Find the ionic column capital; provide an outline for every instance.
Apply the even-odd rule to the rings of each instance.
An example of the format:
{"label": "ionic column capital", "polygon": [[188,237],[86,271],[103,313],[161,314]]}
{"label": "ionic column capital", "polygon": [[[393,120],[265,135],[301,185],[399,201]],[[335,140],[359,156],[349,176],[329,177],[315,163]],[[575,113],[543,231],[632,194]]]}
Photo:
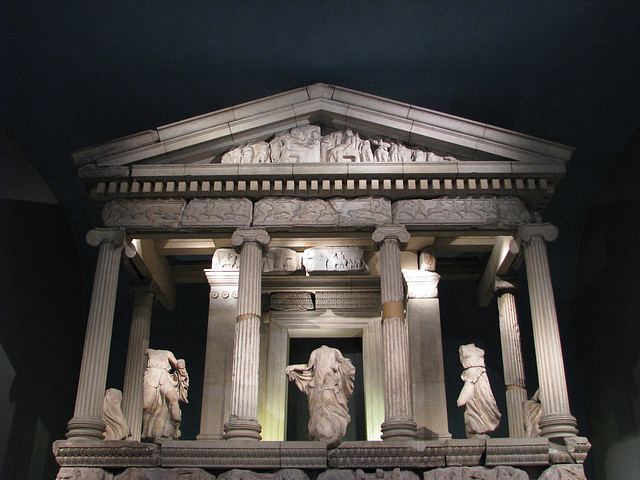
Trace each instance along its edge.
{"label": "ionic column capital", "polygon": [[500,296],[509,293],[514,294],[517,289],[517,285],[515,281],[508,281],[496,276],[493,282],[492,289],[496,296]]}
{"label": "ionic column capital", "polygon": [[239,229],[234,232],[231,239],[232,244],[234,247],[238,247],[242,246],[246,242],[253,242],[257,243],[262,247],[266,247],[270,241],[270,237],[267,231],[262,229],[248,228],[246,229]]}
{"label": "ionic column capital", "polygon": [[140,279],[135,279],[131,280],[130,285],[130,290],[133,295],[148,294],[146,293],[152,294],[154,298],[157,298],[160,292],[160,288],[154,280],[146,278],[142,278]]}
{"label": "ionic column capital", "polygon": [[526,243],[530,241],[534,237],[540,237],[548,242],[556,240],[559,234],[558,228],[549,223],[537,223],[533,224],[523,224],[519,226],[518,233],[521,240]]}
{"label": "ionic column capital", "polygon": [[114,249],[123,248],[126,256],[129,258],[133,258],[137,253],[135,248],[126,236],[124,229],[118,228],[96,228],[89,231],[85,237],[88,244],[95,247],[105,243],[113,243]]}
{"label": "ionic column capital", "polygon": [[400,245],[404,247],[410,240],[411,236],[407,230],[403,225],[393,225],[391,226],[387,226],[377,227],[372,235],[372,239],[376,246],[389,239],[394,239],[398,241]]}

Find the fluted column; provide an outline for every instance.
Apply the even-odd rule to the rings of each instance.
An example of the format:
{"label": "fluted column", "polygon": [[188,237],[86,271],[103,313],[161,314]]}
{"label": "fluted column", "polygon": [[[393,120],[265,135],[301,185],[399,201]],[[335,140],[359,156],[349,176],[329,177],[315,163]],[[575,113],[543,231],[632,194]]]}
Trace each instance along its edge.
{"label": "fluted column", "polygon": [[267,231],[256,229],[241,229],[233,233],[232,244],[240,249],[237,315],[237,321],[235,326],[230,413],[229,420],[224,426],[224,440],[260,440],[261,425],[257,421],[258,403],[258,389],[260,338],[262,250],[270,241]]}
{"label": "fluted column", "polygon": [[409,363],[409,348],[407,326],[405,322],[404,307],[405,296],[400,256],[400,247],[409,241],[410,235],[403,226],[378,227],[371,237],[380,248],[380,272],[382,307],[383,344],[385,367],[385,420],[381,427],[383,440],[408,440],[415,439],[417,426],[413,418]]}
{"label": "fluted column", "polygon": [[504,376],[506,388],[506,395],[510,437],[525,437],[523,405],[527,397],[522,356],[520,332],[514,295],[515,289],[514,284],[495,277],[493,288],[497,298]]}
{"label": "fluted column", "polygon": [[558,233],[557,228],[550,224],[530,224],[520,226],[519,234],[524,246],[524,250],[531,308],[533,330],[541,398],[542,412],[539,425],[542,436],[553,438],[577,435],[576,420],[570,412],[563,358],[561,347],[557,317],[545,241],[556,240]]}
{"label": "fluted column", "polygon": [[145,352],[149,345],[150,328],[152,308],[154,296],[155,284],[149,279],[134,281],[132,288],[134,300],[124,379],[122,408],[124,416],[132,432],[132,440],[140,441],[142,425],[143,401],[143,378],[146,367],[146,357]]}
{"label": "fluted column", "polygon": [[105,426],[101,416],[103,405],[117,287],[121,255],[123,249],[128,257],[134,257],[135,248],[128,242],[122,229],[93,229],[86,236],[87,242],[93,246],[99,246],[99,250],[88,319],[79,382],[78,386],[74,416],[68,423],[66,436],[71,440],[102,440]]}

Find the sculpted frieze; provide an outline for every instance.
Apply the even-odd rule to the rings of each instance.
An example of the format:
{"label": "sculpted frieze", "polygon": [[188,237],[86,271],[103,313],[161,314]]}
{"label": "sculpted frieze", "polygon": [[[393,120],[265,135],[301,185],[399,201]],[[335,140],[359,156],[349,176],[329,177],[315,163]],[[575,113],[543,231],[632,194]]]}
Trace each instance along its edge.
{"label": "sculpted frieze", "polygon": [[415,162],[446,162],[457,161],[455,157],[439,155],[421,148],[412,148],[396,140],[385,138],[365,138],[349,128],[332,132],[322,136],[320,125],[306,125],[297,127],[278,133],[268,142],[263,140],[241,144],[225,152],[221,158],[221,163],[279,163],[360,162],[404,163]]}
{"label": "sculpted frieze", "polygon": [[182,199],[127,200],[122,199],[109,202],[103,207],[102,216],[105,226],[116,227],[158,228],[159,227],[178,228],[180,221],[186,202]]}
{"label": "sculpted frieze", "polygon": [[207,199],[194,199],[189,202],[184,210],[181,223],[185,227],[233,226],[250,226],[252,217],[252,203],[249,199],[243,198],[211,198]]}
{"label": "sculpted frieze", "polygon": [[300,254],[294,250],[288,248],[272,247],[266,251],[263,257],[263,273],[267,274],[282,275],[290,274],[302,268],[302,262]]}
{"label": "sculpted frieze", "polygon": [[254,204],[253,226],[310,226],[333,225],[337,223],[337,214],[333,207],[327,202],[323,200],[317,199],[306,200],[290,197],[277,198],[269,197],[260,200]]}
{"label": "sculpted frieze", "polygon": [[336,212],[338,216],[338,226],[351,226],[355,227],[374,226],[390,224],[392,222],[391,207],[391,203],[388,199],[381,197],[361,197],[354,199],[346,199],[338,197],[328,201]]}
{"label": "sculpted frieze", "polygon": [[325,274],[329,273],[338,274],[369,274],[369,268],[363,258],[364,252],[361,247],[312,247],[304,251],[303,258],[303,263],[308,274]]}
{"label": "sculpted frieze", "polygon": [[526,223],[533,223],[533,216],[527,209],[524,203],[517,197],[512,196],[507,197],[498,197],[498,212],[500,220],[500,223],[507,224],[514,224],[516,225]]}
{"label": "sculpted frieze", "polygon": [[394,202],[392,209],[393,213],[393,223],[407,225],[434,224],[474,224],[481,225],[498,223],[498,211],[495,197],[484,197],[482,198],[471,198],[461,199],[457,198],[421,199],[402,200]]}
{"label": "sculpted frieze", "polygon": [[221,271],[239,271],[239,255],[234,249],[228,248],[218,248],[214,253],[212,260],[212,264],[211,269]]}

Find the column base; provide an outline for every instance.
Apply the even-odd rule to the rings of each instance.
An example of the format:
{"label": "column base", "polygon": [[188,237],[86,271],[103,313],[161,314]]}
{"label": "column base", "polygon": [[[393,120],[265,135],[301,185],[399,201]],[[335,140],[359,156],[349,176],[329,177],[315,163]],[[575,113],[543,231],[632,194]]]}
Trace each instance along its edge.
{"label": "column base", "polygon": [[70,440],[83,440],[87,441],[104,440],[105,423],[101,418],[90,416],[78,416],[72,418],[68,423],[66,437]]}
{"label": "column base", "polygon": [[381,428],[382,433],[381,438],[384,441],[407,441],[416,440],[417,434],[417,424],[411,419],[389,419],[382,423]]}
{"label": "column base", "polygon": [[258,441],[262,439],[260,434],[262,429],[261,425],[257,421],[248,419],[230,418],[228,422],[224,426],[224,440],[243,440]]}
{"label": "column base", "polygon": [[551,438],[558,438],[574,436],[578,435],[577,422],[575,418],[571,414],[563,413],[559,413],[557,414],[550,414],[544,415],[539,419],[540,436]]}

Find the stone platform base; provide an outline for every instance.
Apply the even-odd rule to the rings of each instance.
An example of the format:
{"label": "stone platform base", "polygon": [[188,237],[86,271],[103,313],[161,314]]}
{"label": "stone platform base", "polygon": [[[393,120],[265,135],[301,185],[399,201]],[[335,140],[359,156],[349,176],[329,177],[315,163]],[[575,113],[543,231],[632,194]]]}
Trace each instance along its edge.
{"label": "stone platform base", "polygon": [[561,444],[553,443],[544,438],[521,438],[391,442],[343,442],[338,448],[328,450],[323,442],[166,441],[160,444],[125,441],[57,441],[52,448],[61,468],[56,480],[215,480],[344,480],[460,480],[473,479],[496,480],[584,480],[582,465],[590,446],[586,438],[572,437]]}

